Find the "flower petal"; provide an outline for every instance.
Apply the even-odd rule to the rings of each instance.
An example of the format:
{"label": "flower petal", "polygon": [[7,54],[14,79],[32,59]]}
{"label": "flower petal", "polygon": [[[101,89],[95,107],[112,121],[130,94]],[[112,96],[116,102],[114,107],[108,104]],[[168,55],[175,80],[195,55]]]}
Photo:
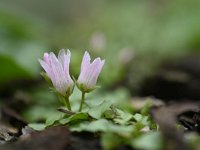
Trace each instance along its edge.
{"label": "flower petal", "polygon": [[62,66],[61,62],[59,62],[54,53],[50,53],[50,63],[51,61],[52,72],[53,72],[55,76],[55,80],[52,80],[53,84],[57,90],[63,94],[64,94],[65,90],[66,92],[67,87],[64,87],[66,82],[64,71],[62,67]]}
{"label": "flower petal", "polygon": [[62,65],[64,69],[64,61],[65,57],[66,53],[65,55],[65,50],[63,49],[61,49],[58,54],[58,60]]}
{"label": "flower petal", "polygon": [[67,50],[67,54],[65,54],[64,59],[64,67],[63,65],[65,75],[67,79],[71,78],[69,72],[69,66],[70,62],[71,54],[70,50]]}
{"label": "flower petal", "polygon": [[101,60],[100,58],[96,58],[90,65],[90,56],[88,52],[85,52],[84,56],[83,57],[81,68],[81,71],[77,82],[78,82],[79,85],[83,85],[85,89],[83,90],[87,91],[94,88],[95,86],[99,75],[105,62],[105,60]]}
{"label": "flower petal", "polygon": [[43,59],[48,65],[49,63],[49,54],[48,53],[44,53]]}
{"label": "flower petal", "polygon": [[81,67],[81,71],[85,70],[83,69],[87,70],[87,69],[90,64],[91,59],[89,53],[86,51],[84,54],[82,61]]}
{"label": "flower petal", "polygon": [[57,91],[61,94],[65,96],[67,91],[70,90],[70,93],[67,94],[71,94],[74,84],[74,83],[70,76],[69,71],[69,66],[71,54],[69,50],[67,51],[67,55],[64,49],[63,49],[59,51],[58,58],[57,58],[54,53],[51,52],[50,54],[46,53],[44,54],[43,59],[44,60],[39,59],[39,61],[41,65],[46,72],[48,76],[51,80],[53,85]]}
{"label": "flower petal", "polygon": [[105,61],[104,59],[102,62],[100,58],[96,58],[93,62],[90,67],[90,75],[88,77],[87,83],[86,83],[88,87],[93,87],[95,86],[99,75],[101,71]]}

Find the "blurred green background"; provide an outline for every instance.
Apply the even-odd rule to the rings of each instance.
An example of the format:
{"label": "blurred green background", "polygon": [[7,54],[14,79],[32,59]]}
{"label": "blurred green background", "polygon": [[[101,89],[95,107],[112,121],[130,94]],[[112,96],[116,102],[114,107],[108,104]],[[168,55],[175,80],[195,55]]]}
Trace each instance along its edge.
{"label": "blurred green background", "polygon": [[41,1],[37,0],[32,1],[20,0],[16,1],[8,0],[1,0],[0,5],[0,87],[1,95],[5,96],[10,91],[15,93],[17,90],[29,87],[38,87],[43,81],[40,75],[41,68],[37,59],[42,57],[45,51],[53,51],[57,53],[61,48],[70,49],[72,52],[72,58],[70,72],[76,77],[78,76],[83,53],[86,49],[92,54],[93,58],[99,56],[106,59],[106,62],[98,83],[105,89],[118,89],[122,85],[131,86],[131,92],[125,89],[126,92],[133,95],[137,95],[137,90],[143,80],[152,75],[160,69],[163,62],[173,59],[178,59],[187,55],[199,54],[200,42],[200,1],[196,0],[134,0],[103,0],[99,1],[91,0],[61,0],[57,1],[51,0],[45,0]]}
{"label": "blurred green background", "polygon": [[[86,100],[87,104],[101,103],[103,99],[109,99],[119,107],[131,112],[137,111],[137,105],[145,105],[140,103],[143,99],[136,96],[156,96],[155,91],[162,98],[168,97],[176,101],[176,95],[185,98],[189,98],[194,97],[199,100],[200,92],[200,0],[89,0],[36,0],[32,1],[24,0],[1,0],[0,5],[0,106],[4,104],[17,112],[29,123],[42,123],[54,120],[63,114],[55,109],[61,105],[54,94],[49,88],[49,86],[40,75],[42,69],[39,64],[38,59],[43,57],[43,53],[52,51],[56,53],[61,49],[70,49],[72,54],[70,68],[71,75],[78,77],[80,69],[81,60],[85,50],[89,51],[93,58],[100,57],[106,60],[103,70],[99,77],[98,84],[102,87],[87,95]],[[192,75],[175,69],[171,71],[163,69],[164,64],[180,62],[178,60],[187,60],[183,68],[194,73]],[[70,98],[73,110],[79,104],[81,95],[79,91],[75,89],[73,94]],[[151,142],[152,136],[146,140],[147,142],[142,141],[141,145],[145,147],[145,143],[157,145],[161,141]],[[146,95],[139,92],[147,86]]]}

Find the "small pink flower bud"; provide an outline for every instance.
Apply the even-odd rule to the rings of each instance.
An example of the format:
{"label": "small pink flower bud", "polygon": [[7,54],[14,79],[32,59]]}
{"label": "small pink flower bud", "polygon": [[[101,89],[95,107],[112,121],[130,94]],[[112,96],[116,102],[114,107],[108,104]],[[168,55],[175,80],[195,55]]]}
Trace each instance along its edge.
{"label": "small pink flower bud", "polygon": [[69,95],[71,94],[74,86],[74,83],[70,76],[69,71],[69,67],[71,54],[69,50],[67,50],[67,54],[63,48],[59,53],[57,58],[54,53],[51,52],[50,54],[46,53],[44,53],[44,55],[43,60],[39,59],[39,61],[41,65],[45,71],[47,75],[50,79],[53,85],[57,92],[64,96]]}
{"label": "small pink flower bud", "polygon": [[83,57],[82,63],[81,65],[81,69],[79,77],[77,81],[77,84],[80,90],[85,92],[89,92],[94,89],[95,89],[97,80],[100,73],[104,64],[105,60],[101,60],[100,58],[96,58],[92,63],[90,63],[91,59],[89,53],[86,51]]}

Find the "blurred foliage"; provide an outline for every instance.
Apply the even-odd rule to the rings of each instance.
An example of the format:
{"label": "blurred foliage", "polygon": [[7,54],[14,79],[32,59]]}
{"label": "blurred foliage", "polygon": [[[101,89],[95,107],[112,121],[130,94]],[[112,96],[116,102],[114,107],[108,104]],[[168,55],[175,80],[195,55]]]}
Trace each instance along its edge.
{"label": "blurred foliage", "polygon": [[[152,143],[149,139],[153,138],[152,140],[157,138],[161,139],[160,135],[155,135],[148,132],[157,133],[158,128],[147,113],[146,115],[138,113],[133,114],[128,112],[126,109],[118,109],[124,107],[119,104],[123,101],[124,106],[131,105],[131,101],[126,97],[123,97],[127,94],[125,90],[118,90],[110,93],[114,99],[114,100],[108,96],[105,98],[97,92],[93,94],[89,95],[89,98],[86,97],[87,102],[84,106],[83,112],[78,112],[78,108],[80,104],[80,100],[76,100],[79,91],[75,88],[73,95],[70,99],[72,106],[72,113],[63,113],[55,112],[53,113],[49,112],[50,107],[47,104],[45,109],[41,110],[40,105],[47,102],[42,102],[38,98],[38,104],[35,105],[37,109],[28,109],[29,113],[25,113],[26,115],[29,114],[28,118],[32,118],[36,114],[29,111],[37,112],[38,117],[35,121],[39,121],[39,123],[30,123],[28,126],[36,130],[42,130],[47,127],[55,125],[67,125],[71,131],[76,132],[80,132],[84,131],[96,133],[101,133],[102,143],[105,149],[110,150],[117,147],[122,144],[125,144],[134,147],[150,149],[160,149],[160,141],[155,144],[150,144]],[[116,141],[113,145],[113,139],[117,136],[119,137],[119,141]],[[141,143],[146,140],[148,140],[149,142],[142,146]],[[45,123],[41,119],[41,117],[46,117]],[[49,116],[38,114],[39,112]],[[106,136],[109,132],[110,134],[109,138]],[[149,107],[147,104],[143,107]],[[38,95],[37,93],[33,95]],[[127,100],[122,100],[124,98]],[[51,104],[51,106],[56,106]],[[51,101],[48,102],[51,103]]]}
{"label": "blurred foliage", "polygon": [[[30,93],[31,99],[31,106],[25,109],[23,116],[28,122],[45,122],[45,120],[52,120],[53,117],[56,121],[58,115],[59,117],[61,113],[56,110],[59,106],[62,106],[62,104],[51,90],[46,86],[42,86],[40,87],[36,87],[29,91],[31,94]],[[87,106],[92,107],[96,106],[104,102],[109,100],[111,103],[117,106],[122,109],[124,109],[131,112],[133,111],[132,107],[129,103],[130,99],[130,97],[128,93],[125,89],[119,89],[112,92],[104,92],[100,90],[97,90],[91,93],[87,94],[86,95],[86,102]],[[73,111],[78,111],[79,106],[80,104],[81,92],[76,88],[75,88],[72,96],[70,96],[70,101],[72,108]],[[111,104],[106,107],[106,108],[111,106]],[[82,108],[86,109],[85,107]]]}
{"label": "blurred foliage", "polygon": [[0,34],[1,32],[0,41],[0,56],[1,70],[2,70],[0,74],[0,85],[3,85],[8,82],[10,83],[11,81],[23,79],[34,79],[38,74],[39,68],[38,64],[37,59],[41,56],[45,49],[43,43],[36,40],[37,37],[34,32],[37,31],[33,24],[31,24],[31,22],[21,18],[19,16],[13,15],[8,14],[2,11],[0,11]]}

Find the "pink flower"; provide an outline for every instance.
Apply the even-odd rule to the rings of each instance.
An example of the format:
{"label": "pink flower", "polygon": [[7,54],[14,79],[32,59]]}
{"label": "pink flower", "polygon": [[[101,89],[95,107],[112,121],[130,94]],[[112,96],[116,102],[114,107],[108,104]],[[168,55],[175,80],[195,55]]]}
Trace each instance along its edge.
{"label": "pink flower", "polygon": [[77,84],[80,90],[85,92],[89,92],[94,89],[95,89],[97,80],[100,73],[104,64],[105,60],[101,60],[99,57],[95,59],[92,63],[90,63],[91,59],[89,53],[86,51],[83,57],[82,63],[81,66],[81,71],[79,77],[77,81]]}
{"label": "pink flower", "polygon": [[45,70],[46,74],[50,79],[53,85],[57,92],[64,96],[68,95],[68,96],[72,93],[74,85],[74,83],[70,76],[69,71],[69,67],[71,54],[69,50],[67,50],[67,54],[63,48],[59,53],[57,58],[54,53],[44,53],[44,55],[43,60],[39,59],[39,61],[44,70]]}

